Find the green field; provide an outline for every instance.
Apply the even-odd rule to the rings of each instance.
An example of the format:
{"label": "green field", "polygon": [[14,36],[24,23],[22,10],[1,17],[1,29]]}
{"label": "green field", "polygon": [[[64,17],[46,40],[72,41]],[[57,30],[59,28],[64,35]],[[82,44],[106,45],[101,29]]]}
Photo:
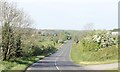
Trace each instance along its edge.
{"label": "green field", "polygon": [[108,48],[103,48],[100,50],[96,52],[88,52],[90,51],[86,52],[83,52],[83,48],[84,48],[81,43],[77,44],[73,44],[71,52],[71,57],[74,62],[78,64],[86,65],[97,64],[102,64],[111,63],[118,62],[118,47],[116,46],[112,46]]}

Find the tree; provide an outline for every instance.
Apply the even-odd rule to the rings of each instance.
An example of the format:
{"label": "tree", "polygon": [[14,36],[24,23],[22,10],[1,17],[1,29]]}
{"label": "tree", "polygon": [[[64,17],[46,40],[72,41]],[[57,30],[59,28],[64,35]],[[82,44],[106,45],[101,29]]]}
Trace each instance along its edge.
{"label": "tree", "polygon": [[14,3],[10,3],[6,1],[2,0],[4,1],[0,1],[0,22],[2,26],[2,44],[1,51],[2,49],[3,60],[8,60],[13,57],[15,56],[19,56],[17,55],[21,52],[19,52],[21,49],[21,35],[24,34],[23,28],[25,28],[29,27],[31,23],[31,19],[28,19],[30,18],[26,15],[25,14],[22,10],[18,9],[17,8],[15,4]]}
{"label": "tree", "polygon": [[86,30],[93,30],[94,28],[94,24],[93,23],[89,23],[85,25],[84,28]]}

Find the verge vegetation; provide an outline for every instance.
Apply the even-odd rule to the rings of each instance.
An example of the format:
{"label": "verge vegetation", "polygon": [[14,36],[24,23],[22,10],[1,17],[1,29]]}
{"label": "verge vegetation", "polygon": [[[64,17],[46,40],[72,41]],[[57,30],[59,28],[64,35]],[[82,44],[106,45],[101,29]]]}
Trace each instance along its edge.
{"label": "verge vegetation", "polygon": [[87,31],[87,33],[84,32],[83,36],[82,34],[80,38],[78,36],[78,43],[75,39],[74,42],[74,43],[72,47],[71,56],[72,59],[75,63],[85,65],[98,64],[102,64],[111,63],[118,62],[118,42],[119,44],[118,39],[118,35],[112,35],[111,31],[103,30],[105,31],[101,30],[96,30],[92,31]]}

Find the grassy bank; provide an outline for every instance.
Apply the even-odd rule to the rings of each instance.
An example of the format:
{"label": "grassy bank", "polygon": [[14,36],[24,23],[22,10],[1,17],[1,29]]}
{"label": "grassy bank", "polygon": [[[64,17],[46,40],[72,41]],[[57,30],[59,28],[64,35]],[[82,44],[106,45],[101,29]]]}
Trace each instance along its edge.
{"label": "grassy bank", "polygon": [[40,59],[44,58],[44,56],[32,56],[28,58],[18,58],[14,60],[6,61],[0,61],[0,71],[5,70],[25,70],[25,68],[26,68],[33,63],[39,60]]}
{"label": "grassy bank", "polygon": [[102,64],[111,63],[118,62],[118,47],[116,46],[112,46],[108,48],[103,48],[100,50],[96,52],[95,51],[91,52],[92,51],[88,52],[90,51],[86,52],[83,52],[83,48],[84,48],[81,43],[77,44],[73,44],[72,50],[71,53],[71,57],[74,62],[78,64],[86,65],[97,64]]}

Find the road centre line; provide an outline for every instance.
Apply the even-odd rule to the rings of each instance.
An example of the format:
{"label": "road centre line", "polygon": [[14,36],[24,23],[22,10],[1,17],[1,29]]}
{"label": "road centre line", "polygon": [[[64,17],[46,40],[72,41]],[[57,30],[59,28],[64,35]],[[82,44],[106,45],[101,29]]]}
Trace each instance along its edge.
{"label": "road centre line", "polygon": [[[60,70],[58,66],[57,65],[58,56],[55,60],[55,65],[57,70]],[[58,54],[59,58],[64,52],[65,51],[66,51],[68,46],[66,46],[66,48],[59,56]]]}

